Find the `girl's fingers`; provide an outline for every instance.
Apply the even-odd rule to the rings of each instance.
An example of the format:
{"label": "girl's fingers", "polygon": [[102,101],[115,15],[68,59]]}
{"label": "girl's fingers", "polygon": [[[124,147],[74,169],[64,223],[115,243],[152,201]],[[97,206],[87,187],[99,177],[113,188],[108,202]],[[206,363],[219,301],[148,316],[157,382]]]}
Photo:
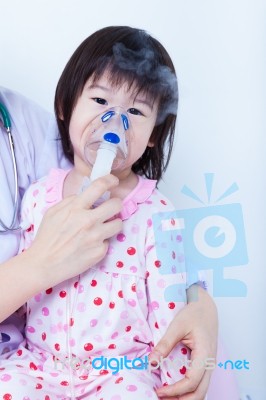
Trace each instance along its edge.
{"label": "girl's fingers", "polygon": [[177,384],[169,386],[171,389],[168,395],[164,395],[163,397],[159,396],[160,399],[165,400],[171,400],[175,399],[182,400],[204,400],[206,396],[210,380],[211,375],[211,371],[206,370],[208,371],[205,371],[204,375],[197,388],[192,392],[188,393],[188,392],[182,395],[175,395],[178,391],[175,387]]}

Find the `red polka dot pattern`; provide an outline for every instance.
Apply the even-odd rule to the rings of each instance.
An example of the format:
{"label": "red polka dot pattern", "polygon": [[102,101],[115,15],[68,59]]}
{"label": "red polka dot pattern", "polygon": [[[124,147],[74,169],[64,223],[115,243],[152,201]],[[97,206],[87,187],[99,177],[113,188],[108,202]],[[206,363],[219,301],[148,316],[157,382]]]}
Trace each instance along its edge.
{"label": "red polka dot pattern", "polygon": [[133,255],[136,253],[136,249],[134,247],[130,247],[127,249],[127,253],[132,256]]}
{"label": "red polka dot pattern", "polygon": [[93,348],[93,344],[91,343],[86,343],[84,346],[85,351],[91,351]]}
{"label": "red polka dot pattern", "polygon": [[[136,189],[137,204],[128,203],[133,211],[129,218],[124,218],[121,232],[109,239],[107,252],[104,258],[80,275],[66,281],[35,295],[28,303],[26,334],[36,348],[45,354],[51,353],[50,365],[57,360],[61,369],[52,373],[47,381],[43,372],[45,367],[41,358],[28,357],[28,350],[22,351],[20,347],[15,354],[19,379],[16,383],[4,370],[0,374],[0,386],[12,379],[16,398],[20,397],[24,400],[32,400],[37,396],[44,400],[50,400],[56,397],[56,393],[49,395],[53,391],[52,387],[61,388],[61,392],[70,390],[69,376],[65,373],[63,364],[67,340],[69,345],[69,350],[75,360],[76,374],[75,381],[81,383],[90,379],[89,371],[82,367],[82,360],[100,356],[106,354],[110,357],[128,353],[133,357],[138,355],[159,339],[175,315],[183,306],[182,302],[165,301],[164,294],[168,286],[183,283],[185,288],[185,274],[178,273],[185,270],[182,237],[175,229],[176,219],[171,217],[172,205],[147,181],[154,189],[141,202],[142,190]],[[136,398],[149,398],[153,396],[153,387],[143,389],[141,385],[149,381],[145,376],[142,380],[130,379],[122,370],[114,375],[105,365],[101,371],[96,372],[100,375],[90,387],[99,400],[106,398],[120,400],[136,393]],[[44,212],[57,201],[61,200],[61,194],[57,194],[57,189],[64,180],[58,181],[59,170],[55,170],[56,185],[50,180],[45,178],[30,189],[29,201],[25,202],[22,211],[28,220],[30,228],[25,232],[26,244],[23,246],[27,249],[37,232]],[[163,243],[157,242],[155,213],[169,213],[168,226],[171,231]],[[165,366],[163,384],[171,383],[180,379],[187,372],[183,365],[169,374]],[[173,352],[173,357],[188,357],[188,349],[183,345],[178,345]],[[12,400],[13,391],[6,385],[6,390],[1,392],[4,400]],[[27,393],[32,376],[36,377],[32,388],[35,394]],[[111,379],[113,386],[106,395],[105,383]],[[163,274],[163,266],[168,263],[171,273]],[[80,390],[87,385],[81,385],[77,392],[78,397],[87,396]],[[135,199],[133,192],[127,197],[130,201]],[[158,248],[166,252],[163,257]],[[25,368],[31,373],[25,374]],[[139,371],[140,375],[147,372]]]}
{"label": "red polka dot pattern", "polygon": [[103,303],[102,298],[98,297],[97,296],[94,300],[94,304],[98,306],[99,306]]}

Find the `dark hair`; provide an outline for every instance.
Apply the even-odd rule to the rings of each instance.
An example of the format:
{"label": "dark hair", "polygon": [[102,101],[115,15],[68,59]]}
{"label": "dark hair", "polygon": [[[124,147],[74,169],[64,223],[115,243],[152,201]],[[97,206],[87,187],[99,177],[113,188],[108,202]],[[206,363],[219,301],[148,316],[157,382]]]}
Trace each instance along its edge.
{"label": "dark hair", "polygon": [[111,84],[116,85],[127,82],[129,88],[132,86],[154,100],[158,100],[158,118],[150,139],[154,146],[147,147],[141,158],[133,164],[132,169],[135,173],[146,176],[147,178],[160,180],[169,162],[173,145],[178,99],[178,89],[174,66],[170,57],[166,50],[158,41],[143,30],[125,26],[112,26],[98,30],[83,41],[70,58],[58,82],[55,95],[55,111],[64,153],[69,160],[73,162],[73,150],[69,135],[69,126],[72,113],[77,101],[83,90],[84,86],[88,79],[93,78],[96,82],[107,69],[111,80]]}

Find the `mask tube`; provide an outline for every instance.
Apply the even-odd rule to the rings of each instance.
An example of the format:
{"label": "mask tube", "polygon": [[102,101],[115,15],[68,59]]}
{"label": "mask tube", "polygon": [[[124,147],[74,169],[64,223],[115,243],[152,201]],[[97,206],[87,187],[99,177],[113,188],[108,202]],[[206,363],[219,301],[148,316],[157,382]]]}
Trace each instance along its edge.
{"label": "mask tube", "polygon": [[127,113],[118,106],[107,111],[102,115],[97,117],[94,122],[96,127],[85,145],[84,154],[85,158],[92,167],[90,179],[92,181],[102,176],[109,174],[111,170],[115,170],[122,167],[126,160],[128,153],[128,148],[127,131],[129,126]]}

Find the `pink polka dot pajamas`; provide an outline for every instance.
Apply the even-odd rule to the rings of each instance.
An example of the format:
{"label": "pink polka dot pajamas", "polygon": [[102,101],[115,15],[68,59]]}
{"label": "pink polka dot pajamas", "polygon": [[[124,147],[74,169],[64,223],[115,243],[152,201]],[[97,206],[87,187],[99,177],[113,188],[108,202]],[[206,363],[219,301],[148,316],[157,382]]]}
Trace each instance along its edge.
{"label": "pink polka dot pajamas", "polygon": [[[138,185],[124,200],[121,214],[124,230],[110,240],[107,254],[104,259],[81,275],[66,281],[35,296],[27,303],[26,337],[24,342],[8,359],[0,361],[0,400],[31,400],[78,399],[117,400],[128,399],[158,399],[154,389],[164,384],[171,384],[184,377],[186,367],[179,362],[189,356],[187,348],[181,345],[177,346],[171,354],[172,361],[178,359],[178,365],[171,363],[163,363],[160,369],[150,371],[144,363],[153,345],[157,343],[176,314],[186,303],[185,274],[179,272],[184,270],[180,234],[176,252],[169,251],[169,261],[177,273],[162,275],[160,271],[161,263],[158,259],[152,217],[160,212],[170,211],[174,208],[165,197],[155,188],[156,182],[139,177]],[[45,211],[50,207],[61,200],[63,184],[67,171],[57,169],[50,172],[49,176],[38,181],[29,188],[24,198],[22,210],[22,219],[28,226],[24,234],[21,250],[28,248],[33,241]],[[183,301],[166,301],[164,297],[165,288],[179,282],[184,282]],[[135,369],[127,368],[136,357]]]}

